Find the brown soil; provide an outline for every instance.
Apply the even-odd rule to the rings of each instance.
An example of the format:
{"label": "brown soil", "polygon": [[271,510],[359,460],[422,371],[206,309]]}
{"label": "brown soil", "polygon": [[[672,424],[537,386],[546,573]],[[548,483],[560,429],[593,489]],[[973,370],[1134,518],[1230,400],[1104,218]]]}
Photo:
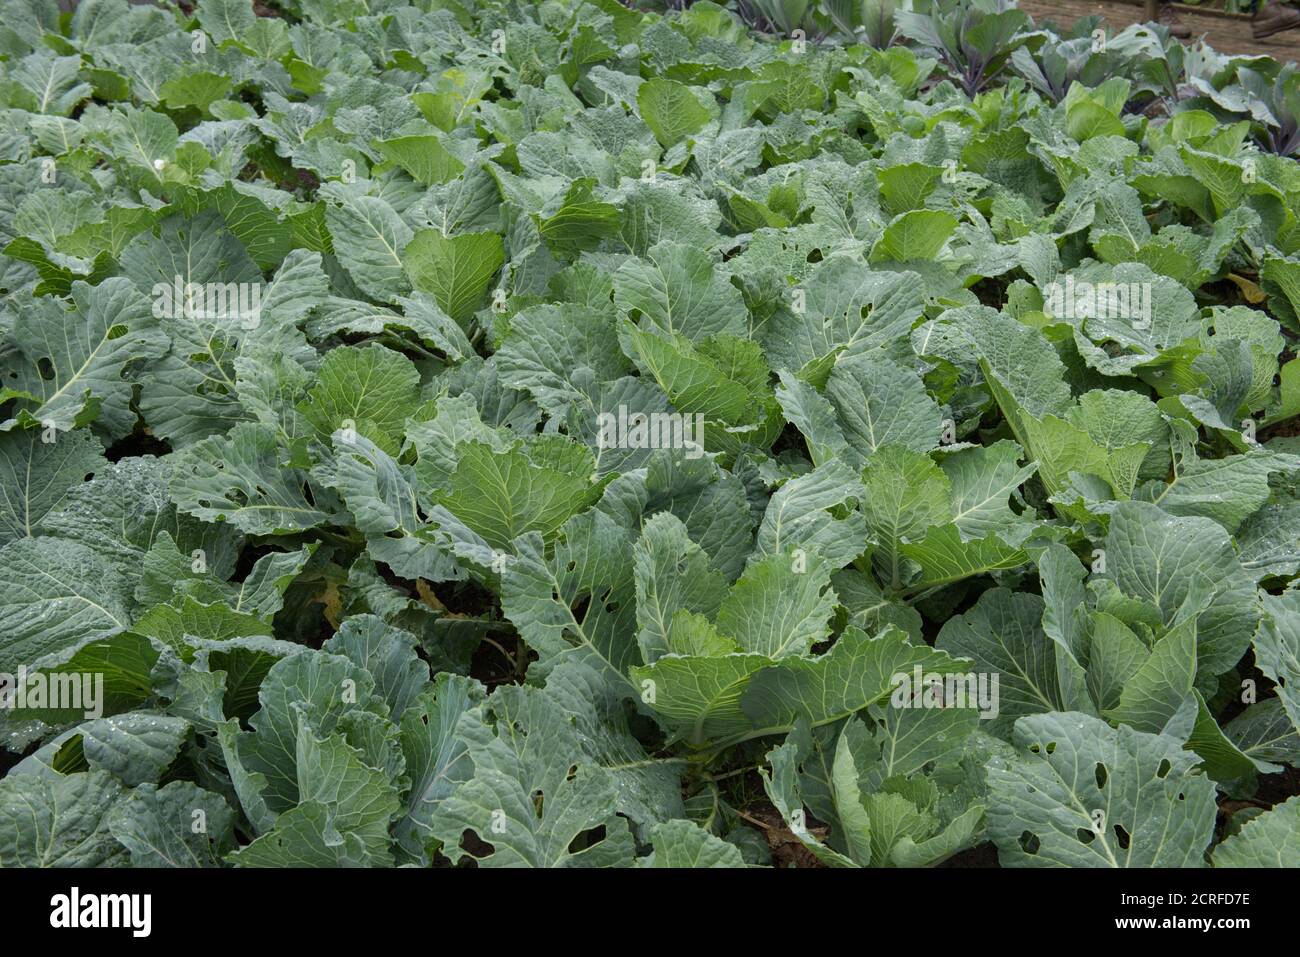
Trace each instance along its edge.
{"label": "brown soil", "polygon": [[[751,804],[741,812],[741,817],[761,831],[771,850],[773,866],[780,868],[819,868],[823,866],[786,825],[780,814],[770,802],[758,801]],[[809,832],[821,841],[825,839],[829,829],[810,821]]]}
{"label": "brown soil", "polygon": [[[1186,24],[1192,29],[1194,37],[1205,36],[1210,46],[1221,52],[1243,54],[1266,54],[1282,61],[1300,60],[1300,29],[1280,33],[1261,41],[1253,39],[1249,18],[1227,17],[1195,12],[1194,8],[1179,6],[1178,12]],[[1144,7],[1139,3],[1122,0],[1021,0],[1019,7],[1039,21],[1050,18],[1063,26],[1071,24],[1080,17],[1098,15],[1105,17],[1109,25],[1116,29],[1146,21]]]}

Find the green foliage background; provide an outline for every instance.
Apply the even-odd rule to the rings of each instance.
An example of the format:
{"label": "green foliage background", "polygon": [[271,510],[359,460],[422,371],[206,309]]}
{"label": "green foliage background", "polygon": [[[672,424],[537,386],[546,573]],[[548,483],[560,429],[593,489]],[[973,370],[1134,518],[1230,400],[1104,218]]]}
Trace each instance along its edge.
{"label": "green foliage background", "polygon": [[[245,0],[202,0],[193,11],[86,0],[69,16],[43,0],[2,0],[0,50],[0,673],[104,675],[104,715],[36,708],[0,712],[11,765],[0,783],[0,864],[8,866],[740,866],[772,863],[749,808],[763,802],[819,862],[837,866],[930,866],[990,840],[1003,866],[1300,865],[1300,805],[1293,796],[1300,736],[1300,460],[1291,422],[1300,411],[1300,168],[1294,158],[1300,90],[1293,67],[1180,46],[1144,27],[1099,40],[1088,23],[1058,37],[1002,2],[925,12],[876,2],[768,12],[826,27],[791,38],[754,32],[752,10],[698,3],[660,16],[605,1],[299,0],[263,17]],[[704,450],[608,447],[598,422],[618,410],[702,415]],[[896,674],[999,676],[997,715],[959,707],[898,707]],[[1143,289],[1149,309],[1127,316],[1051,308],[1051,289]],[[163,293],[192,283],[258,293],[255,316],[197,315]],[[1218,797],[1248,808],[1217,820]]]}

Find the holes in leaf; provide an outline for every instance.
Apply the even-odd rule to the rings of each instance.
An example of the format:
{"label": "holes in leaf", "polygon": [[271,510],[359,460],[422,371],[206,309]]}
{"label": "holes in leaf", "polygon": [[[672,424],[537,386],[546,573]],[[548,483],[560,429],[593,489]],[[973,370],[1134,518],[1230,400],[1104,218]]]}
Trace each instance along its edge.
{"label": "holes in leaf", "polygon": [[1045,749],[1047,754],[1049,755],[1053,754],[1058,744],[1054,741],[1051,742],[1048,742]]}
{"label": "holes in leaf", "polygon": [[1080,843],[1086,845],[1090,845],[1096,837],[1096,832],[1092,829],[1080,827],[1076,829],[1076,836]]}
{"label": "holes in leaf", "polygon": [[1097,788],[1100,790],[1105,788],[1108,778],[1108,774],[1104,765],[1099,761],[1095,767],[1095,776]]}
{"label": "holes in leaf", "polygon": [[603,824],[596,827],[580,833],[570,843],[568,847],[569,853],[578,853],[596,845],[606,838],[606,830]]}
{"label": "holes in leaf", "polygon": [[458,846],[470,856],[477,860],[481,860],[492,855],[496,849],[493,845],[483,840],[474,832],[468,829],[463,832]]}
{"label": "holes in leaf", "polygon": [[821,250],[818,248],[814,248],[809,253],[805,260],[809,263],[818,263],[822,261],[823,257]]}
{"label": "holes in leaf", "polygon": [[544,809],[544,796],[541,790],[539,789],[533,792],[531,796],[536,816],[539,820],[543,817]]}
{"label": "holes in leaf", "polygon": [[1130,834],[1121,824],[1116,824],[1112,826],[1116,836],[1117,843],[1121,849],[1128,850],[1130,843]]}
{"label": "holes in leaf", "polygon": [[1167,776],[1172,768],[1171,762],[1167,759],[1163,759],[1158,767],[1156,774],[1158,778],[1163,779]]}
{"label": "holes in leaf", "polygon": [[42,357],[37,362],[38,373],[43,380],[48,381],[55,379],[55,369],[51,360],[47,357]]}
{"label": "holes in leaf", "polygon": [[1031,855],[1037,855],[1041,842],[1037,836],[1026,830],[1018,837],[1018,844],[1025,853]]}
{"label": "holes in leaf", "polygon": [[566,571],[571,573],[575,571],[577,566],[576,561],[570,560],[566,566]]}
{"label": "holes in leaf", "polygon": [[106,340],[114,340],[122,337],[127,333],[128,327],[124,324],[119,323],[111,326],[106,335]]}

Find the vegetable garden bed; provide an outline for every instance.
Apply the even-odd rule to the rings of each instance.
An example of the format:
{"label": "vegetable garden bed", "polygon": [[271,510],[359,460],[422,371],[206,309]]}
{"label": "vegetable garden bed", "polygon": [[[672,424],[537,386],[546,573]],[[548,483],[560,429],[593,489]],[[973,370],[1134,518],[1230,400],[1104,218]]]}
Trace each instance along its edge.
{"label": "vegetable garden bed", "polygon": [[1185,47],[1150,27],[1046,32],[1009,3],[893,13],[891,3],[757,3],[651,11],[602,0],[396,2],[202,0],[194,7],[0,0],[0,735],[0,866],[23,866],[1176,866],[1300,865],[1300,439],[1300,317],[1300,82],[1293,64]]}

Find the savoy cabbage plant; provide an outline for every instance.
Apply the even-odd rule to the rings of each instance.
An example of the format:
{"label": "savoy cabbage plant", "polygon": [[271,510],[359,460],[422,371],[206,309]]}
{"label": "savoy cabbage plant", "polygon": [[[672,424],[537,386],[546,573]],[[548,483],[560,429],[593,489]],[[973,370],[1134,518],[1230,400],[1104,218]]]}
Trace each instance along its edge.
{"label": "savoy cabbage plant", "polygon": [[29,866],[932,866],[991,843],[1002,866],[1300,866],[1300,810],[1283,773],[1300,762],[1300,384],[1300,168],[1294,159],[1294,67],[1175,44],[1157,28],[1057,37],[1005,2],[671,4],[659,13],[604,0],[293,0],[269,9],[238,0],[156,7],[111,0],[0,0],[0,744],[0,866]]}

